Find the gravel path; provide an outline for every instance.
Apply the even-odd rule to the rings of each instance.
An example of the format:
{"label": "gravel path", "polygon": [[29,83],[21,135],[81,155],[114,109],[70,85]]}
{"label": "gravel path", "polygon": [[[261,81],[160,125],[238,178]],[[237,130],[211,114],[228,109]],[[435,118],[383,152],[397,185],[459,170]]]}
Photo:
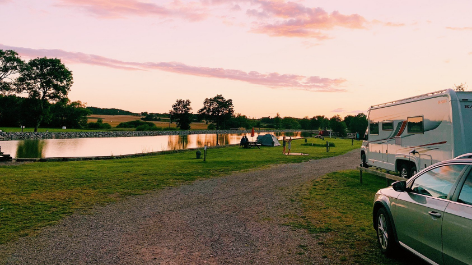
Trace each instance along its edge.
{"label": "gravel path", "polygon": [[234,174],[224,177],[198,181],[191,184],[157,191],[143,196],[135,196],[125,200],[102,207],[95,207],[91,215],[74,214],[56,225],[45,229],[36,237],[28,237],[7,245],[0,246],[0,256],[6,257],[0,263],[9,264],[328,264],[328,260],[322,259],[317,239],[303,230],[295,230],[283,225],[285,215],[299,211],[297,205],[289,200],[290,196],[299,189],[301,185],[330,172],[355,168],[359,161],[357,149],[347,154],[341,156],[295,164],[274,166],[267,169]]}

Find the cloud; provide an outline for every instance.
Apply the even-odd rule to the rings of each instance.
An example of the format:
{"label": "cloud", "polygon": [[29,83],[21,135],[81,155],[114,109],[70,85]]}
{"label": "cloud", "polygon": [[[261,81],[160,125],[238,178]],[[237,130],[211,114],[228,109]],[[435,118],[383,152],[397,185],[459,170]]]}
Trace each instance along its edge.
{"label": "cloud", "polygon": [[472,30],[472,27],[446,27],[446,29],[455,30],[461,31],[465,31]]}
{"label": "cloud", "polygon": [[[343,14],[337,11],[329,13],[319,7],[309,7],[302,5],[299,1],[293,2],[282,0],[198,0],[188,1],[174,0],[166,4],[157,4],[143,0],[54,0],[58,2],[57,6],[79,9],[100,18],[125,18],[135,16],[152,16],[162,18],[178,18],[190,21],[200,21],[208,18],[221,16],[221,9],[211,10],[217,6],[223,5],[227,11],[239,11],[245,9],[248,16],[255,19],[249,32],[277,37],[289,37],[312,38],[319,40],[332,39],[324,31],[332,30],[337,27],[352,29],[365,29],[372,24],[381,24],[385,26],[394,27],[405,26],[401,23],[383,22],[375,20],[370,22],[358,14]],[[234,24],[224,20],[224,24]]]}
{"label": "cloud", "polygon": [[260,6],[261,10],[251,9],[247,11],[247,15],[260,19],[265,19],[269,18],[273,21],[267,22],[257,23],[250,32],[266,34],[270,36],[298,37],[309,38],[315,38],[319,40],[329,39],[330,37],[320,31],[325,30],[331,30],[336,27],[340,27],[352,29],[365,29],[368,23],[366,19],[357,14],[345,15],[337,11],[329,13],[321,8],[310,8],[294,2],[272,1],[256,1]]}
{"label": "cloud", "polygon": [[[370,23],[374,24],[378,24],[383,26],[392,27],[402,27],[406,25],[403,23],[384,22],[378,20],[374,20]],[[416,22],[411,25],[413,25],[417,24],[417,22]]]}
{"label": "cloud", "polygon": [[137,0],[115,0],[111,1],[107,0],[58,0],[59,4],[56,6],[65,7],[73,7],[101,18],[124,18],[132,16],[155,16],[164,18],[175,17],[179,17],[186,20],[193,21],[199,21],[205,19],[208,15],[205,8],[198,2],[183,3],[179,1],[174,1],[169,5],[165,6],[152,3],[148,3]]}
{"label": "cloud", "polygon": [[29,58],[42,57],[56,57],[61,59],[66,63],[76,63],[101,66],[124,70],[157,70],[179,74],[240,81],[252,84],[261,85],[276,89],[290,89],[303,90],[313,92],[341,92],[346,91],[340,87],[347,81],[344,79],[336,79],[324,78],[317,76],[306,76],[290,74],[269,73],[265,74],[254,71],[247,72],[239,70],[196,66],[191,66],[178,62],[150,62],[142,63],[121,61],[96,55],[64,51],[57,49],[34,49],[18,47],[13,47],[0,44],[0,49],[7,50],[15,50],[21,55]]}
{"label": "cloud", "polygon": [[0,4],[2,4],[12,2],[11,0],[0,0]]}

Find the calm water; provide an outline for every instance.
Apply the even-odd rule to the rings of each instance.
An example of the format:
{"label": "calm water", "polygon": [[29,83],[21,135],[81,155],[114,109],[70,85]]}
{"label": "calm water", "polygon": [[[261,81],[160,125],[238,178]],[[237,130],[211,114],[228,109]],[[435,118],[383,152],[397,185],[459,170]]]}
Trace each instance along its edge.
{"label": "calm water", "polygon": [[[182,136],[174,135],[151,136],[139,137],[96,138],[53,139],[35,140],[0,141],[1,151],[15,158],[37,158],[62,157],[114,156],[172,150],[178,150],[216,145],[216,134],[195,134]],[[257,140],[257,133],[252,137],[248,134],[227,134],[219,135],[219,145],[238,144],[241,138],[245,135],[252,141]],[[298,139],[303,134],[299,132],[284,134]],[[281,139],[284,133],[276,133],[268,132]],[[260,134],[266,134],[266,132]]]}

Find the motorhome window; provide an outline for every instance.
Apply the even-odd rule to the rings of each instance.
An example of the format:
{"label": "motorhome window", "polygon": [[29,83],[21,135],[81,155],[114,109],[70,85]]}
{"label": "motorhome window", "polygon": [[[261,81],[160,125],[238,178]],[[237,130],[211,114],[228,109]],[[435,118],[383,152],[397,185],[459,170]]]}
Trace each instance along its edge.
{"label": "motorhome window", "polygon": [[379,123],[377,122],[375,123],[370,123],[370,129],[369,127],[370,134],[377,135],[379,134]]}
{"label": "motorhome window", "polygon": [[385,131],[393,131],[393,122],[391,121],[383,121],[382,124],[382,130]]}
{"label": "motorhome window", "polygon": [[408,117],[408,122],[407,127],[408,133],[419,134],[423,134],[424,132],[424,126],[423,117]]}

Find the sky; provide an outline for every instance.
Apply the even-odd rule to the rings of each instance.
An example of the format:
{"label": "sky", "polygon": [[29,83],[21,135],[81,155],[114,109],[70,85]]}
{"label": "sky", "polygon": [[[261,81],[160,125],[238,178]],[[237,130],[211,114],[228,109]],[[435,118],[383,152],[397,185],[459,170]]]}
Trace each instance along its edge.
{"label": "sky", "polygon": [[472,84],[472,1],[468,0],[389,0],[232,0],[0,0],[0,22],[3,26],[0,38],[0,49],[17,51],[24,60],[40,57],[59,58],[73,73],[74,83],[69,94],[71,101],[81,100],[88,106],[125,109],[134,112],[168,112],[177,99],[189,99],[194,112],[203,107],[203,101],[219,94],[233,101],[235,113],[257,118],[280,115],[300,118],[321,115],[329,117],[351,115],[366,111],[373,105],[449,88],[462,83],[467,87]]}

